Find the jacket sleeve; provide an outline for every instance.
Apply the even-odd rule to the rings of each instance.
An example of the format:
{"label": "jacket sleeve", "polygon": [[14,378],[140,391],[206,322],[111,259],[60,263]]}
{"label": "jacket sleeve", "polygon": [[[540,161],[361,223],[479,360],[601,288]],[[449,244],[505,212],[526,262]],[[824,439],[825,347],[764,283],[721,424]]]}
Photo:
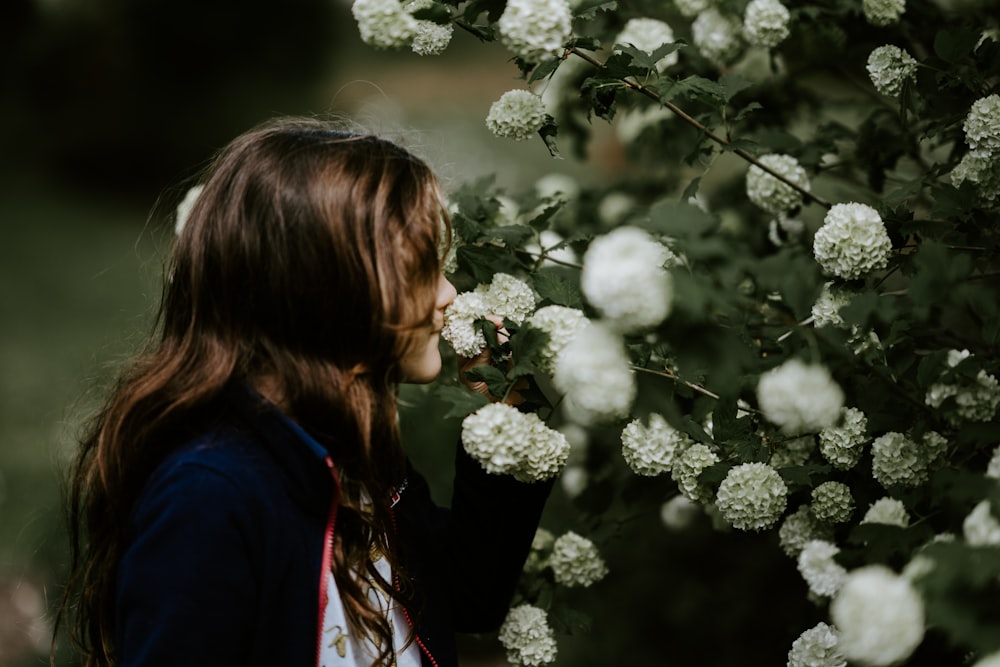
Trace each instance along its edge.
{"label": "jacket sleeve", "polygon": [[256,596],[253,556],[251,514],[237,486],[218,471],[184,461],[153,477],[135,508],[132,540],[121,561],[117,585],[117,664],[129,666],[245,664]]}

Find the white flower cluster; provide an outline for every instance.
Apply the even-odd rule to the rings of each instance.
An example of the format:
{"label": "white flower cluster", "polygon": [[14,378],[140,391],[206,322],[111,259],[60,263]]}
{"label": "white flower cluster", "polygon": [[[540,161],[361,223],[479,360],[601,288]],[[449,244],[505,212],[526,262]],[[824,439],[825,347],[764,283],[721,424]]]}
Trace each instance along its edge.
{"label": "white flower cluster", "polygon": [[752,45],[767,48],[775,48],[789,36],[790,32],[788,25],[790,18],[790,11],[778,0],[752,0],[745,9],[743,24],[743,33],[747,41]]}
{"label": "white flower cluster", "polygon": [[812,434],[800,437],[787,439],[774,445],[769,462],[772,467],[779,468],[806,465],[809,461],[816,449],[816,442]]}
{"label": "white flower cluster", "polygon": [[890,25],[899,21],[900,16],[905,12],[905,0],[862,0],[862,6],[863,12],[866,19],[871,25],[882,27]]}
{"label": "white flower cluster", "polygon": [[972,665],[972,667],[1000,667],[1000,651],[996,651],[985,656]]}
{"label": "white flower cluster", "polygon": [[965,154],[960,162],[950,174],[951,181],[955,187],[959,187],[965,180],[975,185],[980,196],[991,203],[1000,196],[1000,160],[994,159],[992,155],[986,155],[976,152],[970,152]]}
{"label": "white flower cluster", "polygon": [[588,321],[581,310],[559,305],[549,305],[539,309],[527,319],[526,323],[548,334],[548,340],[543,348],[539,353],[538,363],[540,368],[549,373],[553,373],[556,359],[578,332]]}
{"label": "white flower cluster", "polygon": [[673,280],[664,266],[673,255],[670,251],[647,232],[636,227],[623,226],[593,240],[584,255],[581,277],[581,288],[588,302],[595,307],[614,329],[626,333],[630,333],[657,326],[668,316],[672,308],[673,294]]}
{"label": "white flower cluster", "polygon": [[788,654],[787,667],[847,667],[847,662],[838,649],[839,639],[839,634],[836,629],[825,623],[821,622],[815,626],[805,631],[794,641]]}
{"label": "white flower cluster", "polygon": [[[748,197],[755,205],[775,215],[782,215],[802,204],[801,193],[756,165],[751,165],[746,174],[746,189]],[[766,154],[758,158],[759,162],[806,190],[810,190],[810,183],[806,172],[793,156],[781,154]]]}
{"label": "white flower cluster", "polygon": [[[633,18],[628,20],[622,30],[614,39],[615,44],[630,45],[643,52],[652,53],[661,46],[675,41],[674,34],[670,25],[660,20],[649,18]],[[678,62],[678,53],[675,51],[657,61],[656,66],[657,71],[662,74],[668,68]]]}
{"label": "white flower cluster", "polygon": [[834,481],[827,481],[814,488],[811,494],[811,512],[819,520],[832,524],[848,522],[854,510],[854,500],[850,488],[845,484]]}
{"label": "white flower cluster", "polygon": [[761,375],[757,388],[757,396],[760,407],[768,421],[780,427],[785,433],[796,434],[823,429],[835,423],[840,416],[844,398],[843,392],[823,366],[806,364],[800,360],[793,358]]}
{"label": "white flower cluster", "polygon": [[867,439],[867,418],[863,412],[853,407],[844,407],[841,412],[841,416],[839,424],[826,427],[819,432],[819,447],[821,455],[833,466],[841,470],[846,470],[854,467],[859,461],[863,452],[863,446]]}
{"label": "white flower cluster", "polygon": [[724,518],[734,527],[741,530],[759,530],[771,527],[777,522],[787,505],[788,488],[778,472],[767,464],[756,462],[739,464],[731,468],[717,490],[715,501]]}
{"label": "white flower cluster", "polygon": [[877,667],[893,665],[907,658],[922,641],[924,633],[924,606],[921,598],[909,580],[880,565],[870,565],[851,571],[830,607],[831,619],[840,632],[839,648],[848,660]]}
{"label": "white flower cluster", "polygon": [[586,425],[618,419],[627,416],[636,394],[636,382],[622,338],[601,323],[587,322],[570,341],[556,359],[553,376],[553,382],[558,390],[565,395],[565,404],[571,420]]}
{"label": "white flower cluster", "polygon": [[907,487],[913,487],[927,480],[927,462],[917,444],[905,435],[897,432],[889,432],[873,440],[872,446],[872,464],[873,476],[886,488],[897,485]]}
{"label": "white flower cluster", "polygon": [[989,500],[982,500],[963,521],[963,534],[969,545],[976,546],[1000,546],[1000,523],[991,511],[991,504]]}
{"label": "white flower cluster", "polygon": [[562,51],[563,44],[571,33],[572,15],[569,3],[565,0],[508,0],[504,11],[497,23],[501,42],[508,50],[530,62],[536,62],[546,57],[559,55]]}
{"label": "white flower cluster", "polygon": [[498,639],[507,652],[507,660],[514,665],[528,667],[538,667],[549,664],[555,661],[557,649],[554,633],[549,625],[545,611],[528,604],[522,604],[510,609],[498,633]]}
{"label": "white flower cluster", "polygon": [[498,273],[493,276],[490,285],[480,284],[472,292],[459,293],[444,312],[444,324],[441,335],[455,350],[462,357],[472,357],[480,353],[486,346],[486,341],[482,333],[474,325],[476,320],[490,316],[501,320],[508,319],[520,325],[532,312],[537,302],[536,294],[527,283],[509,274]]}
{"label": "white flower cluster", "polygon": [[548,565],[548,556],[555,542],[555,536],[548,530],[542,527],[538,527],[532,541],[529,553],[526,559],[524,567],[524,572],[542,572]]}
{"label": "white flower cluster", "polygon": [[832,529],[830,525],[821,523],[814,517],[808,504],[803,504],[794,512],[786,516],[779,529],[779,542],[782,549],[788,556],[797,559],[805,545],[814,540],[828,541],[832,540]]}
{"label": "white flower cluster", "polygon": [[1000,94],[994,94],[978,100],[973,104],[963,124],[966,142],[971,150],[987,156],[991,156],[1000,151]]}
{"label": "white flower cluster", "polygon": [[596,546],[588,539],[570,531],[559,537],[554,543],[549,563],[552,568],[556,583],[570,587],[587,587],[601,580],[608,573],[608,569]]}
{"label": "white flower cluster", "polygon": [[711,7],[698,14],[691,27],[693,42],[700,53],[707,59],[718,65],[728,65],[738,58],[743,52],[744,44],[742,33],[743,28],[741,19],[736,16],[721,13],[718,9]]}
{"label": "white flower cluster", "polygon": [[812,540],[804,546],[798,557],[797,566],[812,594],[821,597],[832,597],[838,592],[847,576],[847,570],[833,559],[840,552],[839,548],[833,543],[821,540]]}
{"label": "white flower cluster", "polygon": [[354,0],[352,7],[352,14],[357,23],[362,40],[367,44],[376,48],[387,49],[396,48],[409,45],[418,29],[418,21],[404,9],[399,0]]}
{"label": "white flower cluster", "polygon": [[[973,383],[966,381],[960,384],[938,383],[932,385],[925,396],[925,404],[938,409],[947,399],[954,398],[955,407],[954,412],[944,415],[951,421],[956,423],[962,420],[975,421],[989,421],[993,417],[1000,402],[1000,384],[994,376],[980,370]],[[948,367],[953,368],[966,359],[972,356],[968,350],[950,350],[947,359]]]}
{"label": "white flower cluster", "polygon": [[661,414],[651,413],[646,427],[640,419],[634,419],[621,432],[622,454],[627,464],[635,474],[645,476],[656,476],[671,471],[674,461],[683,451],[694,443],[690,437],[671,426]]}
{"label": "white flower cluster", "polygon": [[[417,19],[413,38],[410,46],[413,52],[419,55],[437,55],[442,53],[450,43],[454,30],[451,24],[439,24],[429,20]],[[433,0],[414,0],[405,5],[405,10],[412,15],[422,9],[427,9],[433,5]]]}
{"label": "white flower cluster", "polygon": [[1000,480],[1000,445],[995,448],[987,467],[986,476],[993,479]]}
{"label": "white flower cluster", "polygon": [[822,328],[826,326],[842,327],[845,322],[839,312],[841,308],[850,304],[852,299],[852,292],[836,285],[832,282],[825,282],[820,293],[811,309],[811,315],[813,319],[813,323],[816,328]]}
{"label": "white flower cluster", "polygon": [[892,249],[892,245],[885,227],[877,211],[871,207],[860,203],[835,204],[827,213],[823,224],[815,234],[813,248],[815,258],[826,273],[848,280],[859,278],[886,267]]}
{"label": "white flower cluster", "polygon": [[676,495],[661,505],[660,518],[665,527],[672,530],[682,530],[690,526],[697,516],[702,513],[701,507],[683,495]]}
{"label": "white flower cluster", "polygon": [[915,80],[918,63],[908,52],[894,45],[884,45],[873,50],[870,54],[867,61],[867,70],[870,78],[877,91],[881,94],[891,97],[898,97],[906,80]]}
{"label": "white flower cluster", "polygon": [[674,0],[674,3],[680,13],[684,16],[690,18],[695,16],[709,8],[713,0]]}
{"label": "white flower cluster", "polygon": [[541,97],[527,90],[515,89],[506,92],[496,101],[492,104],[486,118],[486,124],[488,128],[495,136],[519,141],[527,139],[539,130],[544,124],[546,120],[546,110]]}
{"label": "white flower cluster", "polygon": [[520,481],[529,482],[553,478],[566,463],[570,448],[568,442],[562,433],[546,426],[535,413],[523,413],[506,403],[490,403],[463,419],[461,437],[466,452],[481,464],[486,471],[493,474],[510,474]]}
{"label": "white flower cluster", "polygon": [[894,525],[905,528],[909,525],[910,518],[902,501],[889,497],[883,497],[872,503],[860,523],[865,524],[873,524]]}
{"label": "white flower cluster", "polygon": [[710,487],[698,481],[698,476],[708,467],[720,461],[718,455],[707,445],[700,443],[696,443],[687,448],[675,461],[671,471],[672,479],[677,483],[679,491],[686,497],[695,502],[706,503],[711,501],[713,493]]}
{"label": "white flower cluster", "polygon": [[204,188],[204,184],[198,184],[190,188],[176,208],[175,221],[175,235],[180,235],[194,206],[194,205]]}

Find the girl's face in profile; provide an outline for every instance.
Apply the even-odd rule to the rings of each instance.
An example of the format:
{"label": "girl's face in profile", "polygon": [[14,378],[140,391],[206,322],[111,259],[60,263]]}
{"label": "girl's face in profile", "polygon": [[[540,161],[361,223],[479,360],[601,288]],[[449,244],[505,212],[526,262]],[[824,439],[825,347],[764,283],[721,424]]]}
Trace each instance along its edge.
{"label": "girl's face in profile", "polygon": [[441,274],[438,280],[435,307],[432,322],[427,328],[414,334],[412,346],[400,361],[400,369],[403,382],[414,383],[428,383],[434,380],[441,370],[442,362],[438,346],[440,332],[444,324],[444,310],[454,299],[457,293],[455,287]]}

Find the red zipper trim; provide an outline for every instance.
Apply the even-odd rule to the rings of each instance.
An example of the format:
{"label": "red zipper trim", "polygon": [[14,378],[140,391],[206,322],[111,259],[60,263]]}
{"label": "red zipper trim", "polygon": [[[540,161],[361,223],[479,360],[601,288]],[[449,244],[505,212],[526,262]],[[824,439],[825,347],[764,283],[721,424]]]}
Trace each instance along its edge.
{"label": "red zipper trim", "polygon": [[331,573],[333,544],[337,511],[340,495],[340,483],[331,457],[327,456],[325,462],[332,478],[334,483],[334,489],[331,497],[324,536],[324,543],[319,585],[319,600],[316,654],[316,666],[320,667],[326,608],[329,601],[328,577]]}
{"label": "red zipper trim", "polygon": [[[438,663],[427,647],[416,632],[414,624],[409,612],[405,605],[402,605],[404,616],[410,628],[414,630],[414,640],[422,652],[430,662],[433,667],[438,667]],[[392,538],[394,546],[397,526],[394,507],[398,499],[389,506],[389,513],[392,524],[393,533]],[[393,583],[394,587],[397,592],[401,590],[398,573],[393,572]]]}

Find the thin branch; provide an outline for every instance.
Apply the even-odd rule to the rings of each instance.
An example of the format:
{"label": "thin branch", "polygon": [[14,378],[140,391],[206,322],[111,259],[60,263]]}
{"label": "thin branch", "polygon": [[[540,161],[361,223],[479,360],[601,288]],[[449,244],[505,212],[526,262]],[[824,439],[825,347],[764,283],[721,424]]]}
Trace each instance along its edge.
{"label": "thin branch", "polygon": [[[671,102],[663,100],[653,91],[641,84],[627,78],[615,77],[627,87],[655,101],[671,111],[684,121],[701,131],[710,139],[723,146],[727,147],[738,156],[774,177],[800,193],[803,197],[816,203],[826,208],[832,208],[830,203],[759,161],[758,159],[742,148],[734,147],[731,141],[717,134],[688,114]],[[604,64],[575,47],[568,50],[598,69],[604,69]]]}
{"label": "thin branch", "polygon": [[720,396],[703,387],[681,379],[675,374],[668,369],[664,369],[663,371],[645,368],[640,366],[630,365],[633,370],[666,378],[679,383],[697,392],[719,401]]}

